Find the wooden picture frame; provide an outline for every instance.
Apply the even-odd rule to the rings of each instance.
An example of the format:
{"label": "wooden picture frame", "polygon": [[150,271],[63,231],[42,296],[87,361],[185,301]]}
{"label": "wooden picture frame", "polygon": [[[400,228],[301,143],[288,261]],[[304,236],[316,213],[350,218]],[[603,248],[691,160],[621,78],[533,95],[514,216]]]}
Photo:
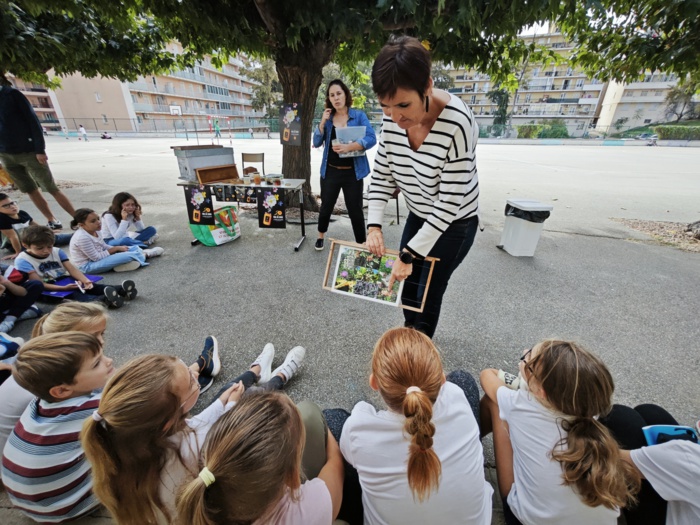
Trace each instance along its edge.
{"label": "wooden picture frame", "polygon": [[[401,303],[401,296],[403,288],[403,283],[395,283],[390,291],[386,287],[385,279],[391,272],[387,271],[394,260],[398,259],[399,252],[395,250],[386,250],[385,256],[374,262],[374,268],[385,271],[373,280],[377,281],[370,290],[355,291],[357,280],[352,280],[353,275],[342,276],[341,273],[349,273],[348,264],[341,264],[341,258],[350,256],[361,261],[357,268],[370,268],[362,259],[362,254],[373,257],[365,245],[352,242],[329,239],[331,243],[323,281],[323,289],[336,293],[342,293],[347,295],[417,312],[423,311],[435,263],[440,260],[429,256],[413,263],[427,265],[428,272],[420,307],[409,306]],[[338,289],[340,285],[344,285],[347,290]],[[395,290],[398,284],[398,292]],[[335,259],[336,264],[332,265]],[[333,266],[333,273],[330,272]],[[362,271],[363,275],[367,271]]]}

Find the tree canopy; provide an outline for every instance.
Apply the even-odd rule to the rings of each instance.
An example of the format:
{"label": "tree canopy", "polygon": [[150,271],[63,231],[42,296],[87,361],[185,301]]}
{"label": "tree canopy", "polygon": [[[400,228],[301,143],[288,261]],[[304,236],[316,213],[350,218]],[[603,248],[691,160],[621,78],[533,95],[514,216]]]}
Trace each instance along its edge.
{"label": "tree canopy", "polygon": [[46,73],[52,69],[58,76],[79,72],[88,77],[99,75],[134,81],[140,74],[165,71],[192,61],[193,55],[187,53],[179,56],[166,52],[165,46],[173,36],[143,10],[139,2],[131,1],[116,3],[81,0],[16,0],[11,3],[0,1],[0,82],[6,81],[3,76],[8,72],[26,80],[53,85]]}

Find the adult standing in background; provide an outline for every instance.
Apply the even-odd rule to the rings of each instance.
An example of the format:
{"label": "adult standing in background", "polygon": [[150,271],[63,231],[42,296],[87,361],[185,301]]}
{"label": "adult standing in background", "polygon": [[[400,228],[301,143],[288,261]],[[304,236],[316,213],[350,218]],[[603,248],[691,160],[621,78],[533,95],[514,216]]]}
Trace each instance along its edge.
{"label": "adult standing in background", "polygon": [[389,199],[397,187],[403,192],[409,212],[400,244],[400,260],[393,265],[392,279],[405,280],[402,297],[403,305],[420,307],[427,275],[420,260],[427,256],[437,257],[423,312],[419,313],[404,309],[405,326],[414,327],[432,338],[438,324],[442,300],[452,273],[462,262],[472,246],[479,223],[478,186],[475,151],[478,135],[478,126],[471,111],[462,100],[447,92],[433,87],[430,52],[415,37],[393,37],[381,50],[372,68],[373,87],[384,113],[383,126],[369,191],[367,247],[380,257],[385,251],[382,224],[383,213]]}
{"label": "adult standing in background", "polygon": [[0,162],[8,172],[14,183],[22,193],[26,193],[40,212],[46,217],[49,227],[55,230],[63,228],[61,222],[56,218],[42,194],[42,190],[51,194],[59,205],[72,217],[75,211],[69,199],[57,186],[48,165],[48,158],[45,151],[45,141],[40,123],[28,99],[17,89],[3,85],[0,89]]}
{"label": "adult standing in background", "polygon": [[[356,242],[364,243],[366,239],[363,205],[364,178],[371,172],[365,151],[376,145],[376,135],[364,111],[352,108],[352,96],[347,86],[341,80],[337,79],[330,82],[326,91],[326,108],[318,127],[314,128],[313,141],[314,148],[325,144],[321,168],[321,206],[318,222],[318,238],[315,245],[317,251],[323,250],[325,233],[327,232],[332,212],[342,189],[348,214],[351,221]],[[336,143],[336,128],[343,128],[350,126],[365,126],[365,137],[348,144]],[[361,151],[361,155],[343,158],[338,155]]]}
{"label": "adult standing in background", "polygon": [[86,130],[82,124],[80,125],[79,126],[79,133],[85,141],[86,142],[88,142],[88,134]]}

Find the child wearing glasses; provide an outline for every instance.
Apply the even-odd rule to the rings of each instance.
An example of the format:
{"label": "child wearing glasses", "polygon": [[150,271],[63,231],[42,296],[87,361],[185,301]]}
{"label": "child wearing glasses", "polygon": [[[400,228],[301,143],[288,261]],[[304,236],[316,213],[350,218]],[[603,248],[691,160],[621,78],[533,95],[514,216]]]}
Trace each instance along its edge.
{"label": "child wearing glasses", "polygon": [[271,372],[274,347],[269,343],[246,372],[209,406],[196,416],[190,417],[189,413],[199,398],[198,373],[179,359],[165,355],[146,355],[131,360],[119,370],[105,388],[97,413],[85,422],[81,436],[82,445],[92,466],[94,492],[120,525],[141,525],[145,523],[176,522],[176,497],[181,486],[198,476],[200,452],[207,434],[214,423],[237,403],[247,387],[256,381],[260,384],[280,374],[286,383],[297,369],[305,351],[301,346],[293,349],[279,368]]}
{"label": "child wearing glasses", "polygon": [[616,525],[620,509],[633,501],[640,482],[638,473],[623,460],[617,443],[609,431],[598,419],[611,410],[614,385],[610,371],[600,359],[573,342],[558,340],[545,340],[524,353],[521,358],[519,388],[514,390],[495,369],[487,369],[481,372],[481,384],[485,393],[481,405],[481,428],[483,437],[492,431],[499,489],[507,525],[552,525],[565,523],[569,525]]}
{"label": "child wearing glasses", "polygon": [[[38,224],[33,219],[30,214],[25,211],[20,209],[18,202],[14,200],[4,193],[0,193],[0,232],[2,235],[2,242],[0,248],[10,250],[14,252],[1,258],[2,260],[13,259],[22,252],[21,233],[27,227]],[[72,234],[55,234],[55,246],[63,246],[68,244],[71,240]]]}

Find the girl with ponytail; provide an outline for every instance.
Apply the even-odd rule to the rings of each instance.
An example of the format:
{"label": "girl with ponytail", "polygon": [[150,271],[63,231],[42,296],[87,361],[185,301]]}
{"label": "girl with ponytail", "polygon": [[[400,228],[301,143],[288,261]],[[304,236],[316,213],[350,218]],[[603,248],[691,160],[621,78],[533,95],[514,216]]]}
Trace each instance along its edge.
{"label": "girl with ponytail", "polygon": [[620,508],[633,501],[640,482],[638,474],[622,459],[617,443],[609,431],[598,419],[611,410],[614,384],[610,371],[600,359],[573,342],[557,340],[546,340],[523,353],[520,359],[520,389],[510,389],[493,368],[481,372],[481,383],[485,393],[481,406],[483,436],[493,431],[498,483],[507,524],[542,525],[565,523],[569,525],[616,525]]}
{"label": "girl with ponytail", "polygon": [[[202,450],[199,475],[183,487],[177,504],[178,523],[190,525],[288,525],[292,524],[315,525],[330,525],[337,515],[342,494],[343,462],[337,443],[325,426],[320,409],[312,403],[303,402],[297,407],[286,395],[276,392],[256,393],[243,397],[235,408],[220,418],[208,434]],[[320,451],[324,456],[321,462],[317,459]],[[304,477],[312,478],[302,484]]]}
{"label": "girl with ponytail", "polygon": [[378,410],[366,402],[357,403],[342,429],[340,447],[346,460],[357,470],[362,491],[365,524],[399,524],[451,523],[487,525],[491,523],[491,486],[485,481],[483,469],[484,458],[474,411],[478,411],[478,387],[470,375],[460,370],[445,377],[439,353],[428,336],[411,328],[395,328],[386,332],[375,345],[369,382],[372,389],[379,392],[389,410]]}

